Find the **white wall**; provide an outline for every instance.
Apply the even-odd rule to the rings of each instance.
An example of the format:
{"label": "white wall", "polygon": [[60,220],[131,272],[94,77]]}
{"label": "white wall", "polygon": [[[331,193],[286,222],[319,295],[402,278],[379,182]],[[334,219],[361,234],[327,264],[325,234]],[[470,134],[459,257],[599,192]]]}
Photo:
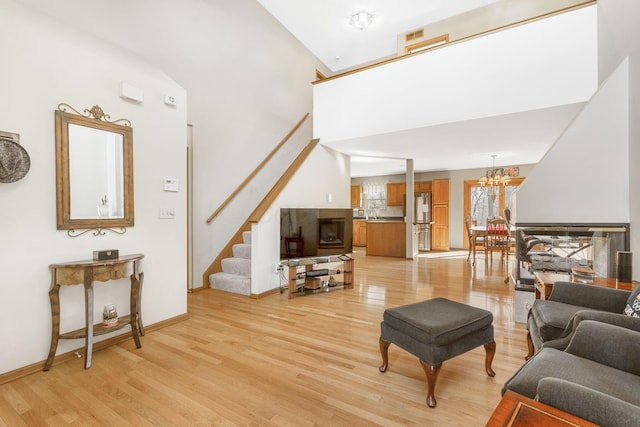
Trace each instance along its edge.
{"label": "white wall", "polygon": [[629,223],[629,166],[627,159],[629,148],[629,105],[628,101],[629,83],[629,72],[626,60],[604,83],[565,132],[551,148],[522,185],[517,195],[517,210],[514,216],[515,223]]}
{"label": "white wall", "polygon": [[628,164],[629,173],[628,182],[629,214],[631,221],[631,251],[635,253],[633,261],[633,277],[637,279],[640,275],[640,218],[640,170],[637,166],[640,162],[640,105],[640,29],[637,19],[640,14],[640,3],[636,0],[598,0],[599,73],[601,82],[607,78],[628,55],[629,77],[629,113],[628,124],[629,139]]}
{"label": "white wall", "polygon": [[[260,222],[252,227],[252,294],[260,294],[280,286],[279,275],[275,273],[275,267],[280,261],[280,208],[350,208],[350,163],[348,157],[333,150],[319,145],[313,151],[305,163],[296,173],[289,184],[266,213]],[[327,193],[332,193],[331,203],[328,202]]]}
{"label": "white wall", "polygon": [[[312,117],[299,130],[287,152],[280,153],[248,188],[209,225],[204,222],[270,152],[306,113],[312,113],[312,84],[316,68],[323,68],[319,61],[265,10],[254,0],[214,1],[183,0],[179,9],[172,12],[178,31],[173,42],[182,52],[175,53],[171,47],[171,57],[181,57],[180,63],[165,61],[159,53],[152,53],[168,73],[184,86],[189,94],[189,122],[193,125],[194,145],[194,237],[195,287],[201,286],[203,273],[288,165],[294,148],[299,148],[311,140]],[[160,8],[151,0],[145,0],[156,13],[171,6],[165,0]],[[309,166],[321,170],[331,166],[317,160]],[[198,34],[198,42],[194,44],[192,34]]]}
{"label": "white wall", "polygon": [[[145,274],[142,306],[143,320],[148,325],[186,313],[186,219],[184,186],[179,193],[163,193],[162,177],[177,177],[183,185],[186,174],[184,160],[186,143],[186,95],[185,90],[160,71],[131,54],[24,8],[20,1],[0,0],[0,53],[4,59],[0,74],[0,129],[21,134],[21,143],[31,156],[31,169],[25,178],[13,184],[0,184],[0,300],[2,304],[0,374],[44,360],[48,353],[51,329],[51,312],[47,293],[51,281],[48,264],[91,258],[94,249],[118,248],[122,254],[144,253],[142,268]],[[64,231],[56,231],[54,111],[62,101],[82,110],[97,104],[114,119],[122,117],[130,119],[133,126],[135,209],[135,225],[122,236],[110,233],[102,237],[87,235],[70,239]],[[82,285],[62,288],[62,330],[74,329],[83,325],[84,313]],[[96,320],[101,318],[102,306],[107,303],[117,303],[120,313],[128,312],[128,280],[108,286],[99,282],[95,291]],[[121,100],[118,95],[119,81],[126,81],[144,90],[145,102],[138,105]],[[65,340],[60,342],[58,353],[82,347],[84,340]],[[158,207],[173,207],[176,212],[176,220],[158,220]],[[179,108],[169,108],[162,103],[165,93],[172,93],[179,101]],[[125,328],[116,333],[130,333]]]}
{"label": "white wall", "polygon": [[[64,4],[47,0],[22,0],[66,23],[138,54],[159,67],[188,91],[188,121],[193,127],[193,207],[195,286],[202,286],[202,274],[226,244],[266,192],[267,187],[289,163],[279,163],[285,154],[255,182],[209,226],[204,222],[254,169],[306,113],[312,113],[312,83],[317,68],[326,73],[326,67],[316,58],[255,0],[136,0],[135,5],[129,0],[65,0]],[[312,137],[310,126],[300,132],[308,142]]]}

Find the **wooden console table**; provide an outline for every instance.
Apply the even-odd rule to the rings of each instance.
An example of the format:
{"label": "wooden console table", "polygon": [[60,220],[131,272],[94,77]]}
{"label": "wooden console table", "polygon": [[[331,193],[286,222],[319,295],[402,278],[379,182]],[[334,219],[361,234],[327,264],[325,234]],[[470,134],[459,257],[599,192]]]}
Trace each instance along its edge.
{"label": "wooden console table", "polygon": [[556,281],[566,281],[579,283],[583,283],[587,286],[591,285],[596,286],[621,289],[626,290],[633,290],[639,284],[636,282],[621,282],[614,278],[594,278],[593,283],[587,283],[575,281],[570,273],[559,273],[544,271],[534,271],[534,277],[535,295],[536,299],[548,299],[552,291],[553,285]]}
{"label": "wooden console table", "polygon": [[507,391],[493,413],[486,425],[488,427],[547,426],[546,427],[574,426],[591,427],[597,425],[588,421],[550,406],[511,391]]}
{"label": "wooden console table", "polygon": [[[121,255],[118,259],[98,261],[94,260],[86,260],[50,265],[52,279],[49,294],[52,317],[52,332],[50,350],[43,371],[49,370],[53,363],[59,339],[74,339],[85,338],[85,369],[91,368],[93,336],[106,334],[130,325],[133,338],[137,348],[141,347],[139,336],[145,334],[140,312],[143,273],[139,271],[139,261],[145,256],[141,254]],[[131,281],[130,296],[130,315],[119,317],[117,325],[109,327],[103,327],[101,323],[93,325],[94,310],[93,291],[93,285],[95,281],[103,282],[125,278],[129,272]],[[84,284],[85,304],[85,327],[80,329],[60,334],[60,306],[59,291],[61,286],[77,285]]]}

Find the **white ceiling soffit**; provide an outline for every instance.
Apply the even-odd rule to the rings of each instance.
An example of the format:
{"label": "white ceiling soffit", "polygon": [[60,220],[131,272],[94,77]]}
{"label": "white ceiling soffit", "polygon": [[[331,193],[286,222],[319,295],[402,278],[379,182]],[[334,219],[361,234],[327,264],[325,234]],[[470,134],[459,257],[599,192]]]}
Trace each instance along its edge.
{"label": "white ceiling soffit", "polygon": [[362,177],[406,173],[406,159],[410,158],[414,160],[414,171],[420,172],[482,168],[491,166],[491,155],[496,154],[497,166],[534,164],[538,162],[583,107],[585,103],[577,103],[557,107],[474,120],[433,126],[324,144],[337,150],[351,154],[351,177]]}
{"label": "white ceiling soffit", "polygon": [[[378,59],[397,55],[397,35],[499,1],[495,0],[379,0],[371,1],[349,0],[258,0],[259,3],[277,19],[333,72],[349,68]],[[349,19],[353,14],[363,10],[373,13],[373,24],[362,32],[349,25]]]}
{"label": "white ceiling soffit", "polygon": [[[413,158],[416,171],[485,167],[491,154],[496,154],[507,164],[535,164],[569,124],[582,104],[588,100],[597,88],[597,8],[592,6],[449,46],[427,53],[314,85],[314,137],[320,138],[321,143],[349,155],[385,158]],[[352,164],[352,176],[363,176],[356,163]],[[424,159],[424,155],[437,158],[437,165]]]}

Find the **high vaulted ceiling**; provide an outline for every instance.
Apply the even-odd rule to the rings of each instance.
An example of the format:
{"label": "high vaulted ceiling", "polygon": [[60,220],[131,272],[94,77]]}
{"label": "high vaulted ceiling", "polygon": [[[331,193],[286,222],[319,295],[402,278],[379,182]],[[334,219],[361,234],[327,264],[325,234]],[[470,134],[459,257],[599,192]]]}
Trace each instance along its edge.
{"label": "high vaulted ceiling", "polygon": [[[478,114],[478,119],[442,122],[413,128],[409,127],[381,130],[378,121],[371,128],[378,128],[374,132],[347,130],[344,137],[335,138],[327,127],[313,134],[321,143],[351,156],[351,175],[357,177],[405,173],[406,159],[413,158],[416,172],[480,168],[489,167],[493,153],[497,156],[498,166],[537,163],[567,127],[588,99],[588,95],[577,102],[541,104],[531,109],[515,109],[491,116]],[[337,73],[398,55],[398,35],[424,27],[428,34],[431,23],[437,28],[478,28],[478,22],[498,21],[497,25],[486,30],[580,4],[577,0],[557,0],[552,4],[544,0],[300,0],[257,0],[333,72]],[[379,100],[350,112],[337,108],[341,117],[330,122],[339,127],[342,118],[374,117],[367,108],[387,112],[387,102]],[[544,54],[527,72],[553,69],[557,54],[570,59],[577,51],[570,49],[560,52],[549,51],[550,62],[546,64]],[[350,26],[348,17],[361,10],[371,12],[374,18],[371,26],[361,31]],[[416,108],[427,111],[424,103],[431,103],[441,109],[455,109],[450,97],[436,98],[427,90]],[[551,33],[541,34],[539,39],[559,37],[564,41],[574,28],[552,28]],[[575,71],[580,76],[593,76],[597,66],[595,61]],[[579,42],[581,49],[596,51],[595,38],[589,37]],[[336,106],[351,103],[343,92],[335,98]],[[499,91],[517,98],[516,91],[497,83]],[[532,45],[522,46],[524,50],[537,44],[534,37]],[[446,87],[453,83],[441,76]],[[559,90],[549,85],[540,90]],[[521,76],[522,84],[526,85],[527,77]],[[323,118],[315,111],[316,121]],[[412,87],[418,94],[422,88]],[[401,122],[402,114],[395,110]],[[596,34],[594,29],[587,34]],[[395,87],[393,81],[388,86]]]}
{"label": "high vaulted ceiling", "polygon": [[[397,55],[397,36],[427,25],[499,1],[497,0],[294,0],[257,0],[332,71],[338,71],[382,58]],[[373,15],[372,25],[361,31],[349,25],[350,17],[360,11],[367,11]]]}
{"label": "high vaulted ceiling", "polygon": [[[281,23],[331,70],[339,71],[397,54],[397,35],[465,13],[481,12],[483,7],[497,7],[496,15],[502,15],[507,5],[521,10],[524,4],[535,3],[563,7],[585,0],[453,0],[244,0],[258,2]],[[355,137],[339,141],[331,141],[331,148],[352,155],[352,176],[382,175],[402,172],[407,152],[420,156],[423,162],[416,161],[416,165],[427,165],[417,171],[487,167],[491,154],[496,154],[508,164],[537,163],[579,109],[580,105],[567,105],[530,112],[522,111],[472,121],[442,124],[419,129],[420,135],[416,136],[416,130],[407,129],[402,134],[394,133],[373,135],[364,142],[370,150],[367,157],[359,157],[351,152],[360,141]],[[149,23],[140,21],[139,16],[148,16],[148,2],[133,2],[128,4],[132,9],[126,14],[123,0],[113,3],[94,0],[66,0],[62,3],[45,0],[20,0],[64,22],[144,55],[153,62],[164,64],[178,64],[185,59],[176,43],[180,40],[197,39],[197,34],[174,34],[155,21],[160,17],[171,16],[182,6],[181,2],[166,0],[157,4]],[[520,141],[528,141],[531,155],[510,159],[505,157],[505,152],[497,142],[513,140],[515,134]],[[370,11],[374,16],[372,26],[362,32],[349,26],[349,16],[361,10]],[[447,150],[429,150],[424,156],[420,141],[437,139],[447,146]],[[473,149],[483,153],[470,162],[469,147],[459,146],[455,141],[470,140],[469,135],[473,135]],[[202,4],[225,5],[225,0],[204,0]],[[399,147],[403,141],[403,151],[390,152],[389,146]],[[465,156],[466,164],[460,165],[461,156]],[[424,163],[428,156],[429,164]]]}

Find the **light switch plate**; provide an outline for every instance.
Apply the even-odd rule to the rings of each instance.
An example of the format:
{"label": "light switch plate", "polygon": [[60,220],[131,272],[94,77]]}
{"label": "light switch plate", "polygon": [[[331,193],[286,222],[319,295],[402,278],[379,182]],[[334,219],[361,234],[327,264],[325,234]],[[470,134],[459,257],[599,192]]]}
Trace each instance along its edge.
{"label": "light switch plate", "polygon": [[163,183],[163,185],[164,191],[171,192],[178,192],[179,190],[179,186],[178,179],[172,178],[164,178]]}
{"label": "light switch plate", "polygon": [[162,219],[175,219],[175,209],[173,208],[159,208],[159,218]]}

